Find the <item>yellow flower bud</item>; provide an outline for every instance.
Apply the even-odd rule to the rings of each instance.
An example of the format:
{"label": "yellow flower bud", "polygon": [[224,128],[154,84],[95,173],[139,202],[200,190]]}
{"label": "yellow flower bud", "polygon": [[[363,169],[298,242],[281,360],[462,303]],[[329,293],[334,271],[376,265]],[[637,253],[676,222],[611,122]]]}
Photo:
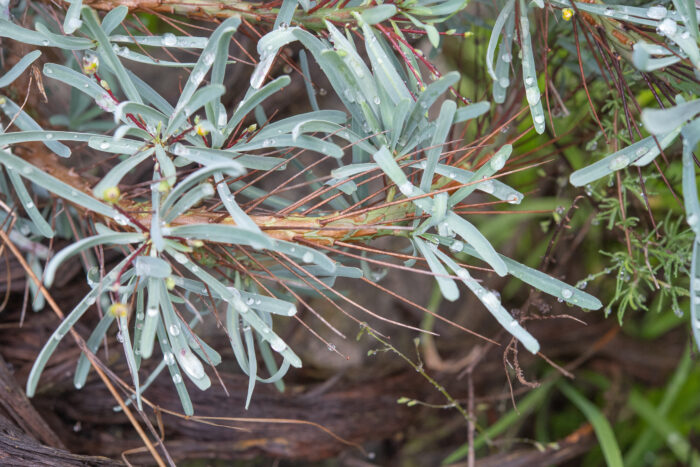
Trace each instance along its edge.
{"label": "yellow flower bud", "polygon": [[120,317],[124,317],[127,315],[128,311],[128,307],[124,304],[120,302],[116,302],[111,305],[110,306],[108,310],[112,315],[118,318]]}
{"label": "yellow flower bud", "polygon": [[568,21],[570,21],[574,15],[574,10],[569,8],[566,8],[562,10],[562,16],[563,20]]}
{"label": "yellow flower bud", "polygon": [[100,80],[100,86],[104,88],[105,90],[110,91],[111,89],[108,83],[103,79],[104,80]]}
{"label": "yellow flower bud", "polygon": [[121,194],[119,189],[116,185],[112,187],[106,188],[103,192],[103,199],[108,202],[111,203],[116,203],[119,199]]}
{"label": "yellow flower bud", "polygon": [[171,277],[170,276],[165,279],[165,284],[167,289],[169,290],[173,290],[175,287],[175,280]]}
{"label": "yellow flower bud", "polygon": [[97,72],[99,65],[99,58],[95,55],[85,55],[82,60],[82,67],[84,74],[91,75]]}
{"label": "yellow flower bud", "polygon": [[194,129],[196,133],[200,136],[205,136],[210,132],[201,124],[199,123],[195,125]]}
{"label": "yellow flower bud", "polygon": [[247,127],[246,130],[248,133],[252,133],[256,131],[257,129],[257,124],[254,123]]}

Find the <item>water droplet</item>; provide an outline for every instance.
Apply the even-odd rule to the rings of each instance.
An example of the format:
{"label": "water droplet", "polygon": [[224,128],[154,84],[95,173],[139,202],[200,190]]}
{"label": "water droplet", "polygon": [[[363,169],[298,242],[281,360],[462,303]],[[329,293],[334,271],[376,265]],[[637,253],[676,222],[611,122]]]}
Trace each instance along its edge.
{"label": "water droplet", "polygon": [[526,98],[529,104],[533,105],[537,104],[540,100],[540,92],[538,88],[539,87],[533,86],[535,87],[528,87],[526,90]]}
{"label": "water droplet", "polygon": [[310,263],[312,262],[314,258],[312,253],[310,252],[305,252],[302,257],[302,260],[306,263]]}
{"label": "water droplet", "polygon": [[665,18],[659,25],[657,30],[659,34],[669,37],[674,35],[677,31],[678,26],[676,22],[669,18]]}
{"label": "water droplet", "polygon": [[546,118],[542,115],[536,115],[533,120],[534,120],[535,123],[540,124],[544,123],[545,119]]}
{"label": "water droplet", "polygon": [[274,338],[270,340],[270,345],[273,350],[279,353],[280,352],[284,351],[287,347],[286,343],[280,338],[276,335]]}
{"label": "water droplet", "polygon": [[192,73],[190,76],[190,81],[194,83],[198,83],[201,82],[204,77],[205,72],[199,71],[198,72]]}
{"label": "water droplet", "polygon": [[50,43],[49,40],[46,39],[42,41],[42,45],[45,46],[49,46]]}
{"label": "water droplet", "polygon": [[110,146],[111,145],[107,142],[102,142],[99,146],[100,149],[105,150],[109,148]]}
{"label": "water droplet", "polygon": [[276,143],[274,139],[267,138],[269,139],[265,139],[262,143],[262,147],[269,147]]}
{"label": "water droplet", "polygon": [[32,173],[34,168],[27,166],[22,169],[23,174],[28,175]]}
{"label": "water droplet", "polygon": [[468,280],[470,277],[468,273],[465,269],[461,268],[456,271],[456,275],[461,279],[464,280]]}
{"label": "water droplet", "polygon": [[614,11],[613,9],[607,8],[604,10],[604,14],[607,16],[613,16],[615,12]]}
{"label": "water droplet", "polygon": [[506,155],[501,153],[502,154],[497,154],[493,157],[491,158],[490,163],[492,170],[497,171],[501,170],[505,165],[507,159]]}
{"label": "water droplet", "polygon": [[373,100],[376,105],[380,105],[381,103],[381,99],[377,96],[375,96]]}
{"label": "water droplet", "polygon": [[486,180],[478,184],[478,188],[482,191],[486,193],[492,194],[494,191],[494,184],[492,180]]}
{"label": "water droplet", "polygon": [[130,222],[128,220],[123,214],[117,213],[114,217],[115,222],[116,222],[120,225],[126,225]]}
{"label": "water droplet", "polygon": [[688,225],[693,226],[697,223],[697,215],[695,214],[691,214],[691,215],[687,217],[687,221]]}
{"label": "water droplet", "polygon": [[570,289],[564,288],[561,290],[561,294],[564,299],[568,299],[572,297],[573,293]]}
{"label": "water droplet", "polygon": [[72,32],[81,27],[82,23],[81,19],[76,18],[72,18],[67,21],[67,28]]}
{"label": "water droplet", "polygon": [[502,62],[509,63],[512,61],[512,55],[509,53],[505,53],[501,55]]}
{"label": "water droplet", "polygon": [[171,352],[167,352],[164,356],[164,361],[167,365],[171,365],[175,363],[175,359],[173,354]]}
{"label": "water droplet", "polygon": [[503,88],[507,88],[509,85],[509,79],[506,77],[501,77],[500,79],[499,77],[498,84]]}
{"label": "water droplet", "polygon": [[164,46],[171,47],[176,45],[177,44],[177,40],[176,36],[172,33],[168,32],[163,35],[162,42]]}
{"label": "water droplet", "polygon": [[158,308],[148,308],[146,314],[147,312],[147,316],[151,317],[155,317],[158,313]]}
{"label": "water droplet", "polygon": [[630,163],[629,158],[625,155],[621,155],[616,157],[608,164],[609,169],[615,171],[615,170],[619,170],[625,167]]}
{"label": "water droplet", "polygon": [[647,11],[646,15],[650,18],[659,20],[665,18],[667,14],[667,10],[664,6],[660,5],[654,5],[656,6],[651,6]]}
{"label": "water droplet", "polygon": [[498,308],[500,305],[500,301],[496,295],[493,292],[489,291],[481,298],[482,301],[488,308],[493,309]]}
{"label": "water droplet", "polygon": [[180,366],[185,372],[187,374],[194,379],[199,379],[205,376],[204,368],[200,360],[190,351],[186,349],[181,350],[177,356],[178,362]]}
{"label": "water droplet", "polygon": [[214,53],[208,52],[210,53],[206,53],[202,56],[202,60],[205,65],[209,66],[213,64],[215,60],[215,58]]}
{"label": "water droplet", "polygon": [[331,343],[329,343],[327,347],[329,351],[335,351],[336,349],[336,348],[335,344]]}
{"label": "water droplet", "polygon": [[174,374],[172,378],[174,383],[177,384],[178,384],[182,383],[182,379],[180,375],[178,374]]}
{"label": "water droplet", "polygon": [[354,102],[355,101],[354,96],[351,90],[349,89],[345,89],[343,93],[344,97],[350,102]]}
{"label": "water droplet", "polygon": [[174,336],[178,336],[180,333],[180,328],[178,325],[174,324],[170,326],[169,327],[169,331],[170,335]]}
{"label": "water droplet", "polygon": [[287,315],[289,316],[293,316],[296,315],[297,311],[296,307],[292,306],[288,309]]}
{"label": "water droplet", "polygon": [[177,262],[181,264],[185,264],[189,261],[187,257],[183,254],[178,252],[173,255],[173,257]]}
{"label": "water droplet", "polygon": [[507,202],[510,204],[518,204],[520,203],[522,199],[522,195],[518,194],[512,194],[507,198]]}
{"label": "water droplet", "polygon": [[34,203],[30,201],[31,202],[26,203],[25,205],[25,209],[33,209],[34,207]]}
{"label": "water droplet", "polygon": [[464,245],[462,241],[456,240],[450,245],[449,249],[454,252],[461,252],[463,249]]}
{"label": "water droplet", "polygon": [[116,338],[118,342],[122,343],[124,342],[124,338],[121,332],[119,332],[118,334],[117,332]]}
{"label": "water droplet", "polygon": [[247,305],[253,305],[254,303],[254,299],[251,297],[246,300]]}
{"label": "water droplet", "polygon": [[414,190],[414,186],[408,181],[406,181],[399,186],[399,191],[400,189],[401,193],[408,197],[412,195]]}

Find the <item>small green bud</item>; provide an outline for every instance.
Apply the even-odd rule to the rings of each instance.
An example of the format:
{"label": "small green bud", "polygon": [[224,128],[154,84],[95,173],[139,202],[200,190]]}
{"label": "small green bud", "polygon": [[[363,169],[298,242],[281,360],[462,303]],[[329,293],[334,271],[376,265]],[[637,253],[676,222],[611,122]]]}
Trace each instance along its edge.
{"label": "small green bud", "polygon": [[116,185],[112,187],[106,188],[103,192],[103,198],[106,202],[111,203],[116,203],[119,199],[121,194],[119,189]]}
{"label": "small green bud", "polygon": [[162,180],[158,183],[157,190],[161,193],[165,193],[169,192],[172,187],[171,187],[170,183],[166,180]]}

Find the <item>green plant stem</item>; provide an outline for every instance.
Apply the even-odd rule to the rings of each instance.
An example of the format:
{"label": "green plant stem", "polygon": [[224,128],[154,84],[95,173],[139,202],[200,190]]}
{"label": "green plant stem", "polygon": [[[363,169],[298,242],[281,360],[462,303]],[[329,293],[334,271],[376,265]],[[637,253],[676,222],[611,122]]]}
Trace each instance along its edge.
{"label": "green plant stem", "polygon": [[[518,408],[510,411],[503,416],[496,422],[487,428],[483,430],[475,440],[473,448],[476,450],[509,428],[519,419],[537,407],[545,398],[549,392],[555,380],[551,380],[546,382],[540,387],[529,392],[523,399],[519,401]],[[469,446],[466,442],[443,460],[443,464],[456,462],[468,455],[469,451]]]}
{"label": "green plant stem", "polygon": [[462,415],[465,421],[469,422],[471,418],[467,412],[459,403],[459,402],[450,395],[445,388],[429,375],[426,372],[423,367],[422,362],[417,364],[397,349],[375,333],[368,327],[365,326],[363,331],[385,346],[385,348],[393,352],[405,361],[417,372],[439,391],[445,398],[449,402],[448,406],[453,407]]}

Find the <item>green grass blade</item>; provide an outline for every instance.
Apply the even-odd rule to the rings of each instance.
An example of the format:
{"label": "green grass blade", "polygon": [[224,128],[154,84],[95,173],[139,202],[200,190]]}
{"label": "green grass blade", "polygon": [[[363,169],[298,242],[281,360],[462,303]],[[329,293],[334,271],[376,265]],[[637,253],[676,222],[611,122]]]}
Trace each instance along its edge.
{"label": "green grass blade", "polygon": [[557,385],[561,391],[584,415],[591,425],[592,425],[608,467],[624,467],[621,452],[613,430],[609,422],[601,411],[572,386],[566,382],[560,381]]}

